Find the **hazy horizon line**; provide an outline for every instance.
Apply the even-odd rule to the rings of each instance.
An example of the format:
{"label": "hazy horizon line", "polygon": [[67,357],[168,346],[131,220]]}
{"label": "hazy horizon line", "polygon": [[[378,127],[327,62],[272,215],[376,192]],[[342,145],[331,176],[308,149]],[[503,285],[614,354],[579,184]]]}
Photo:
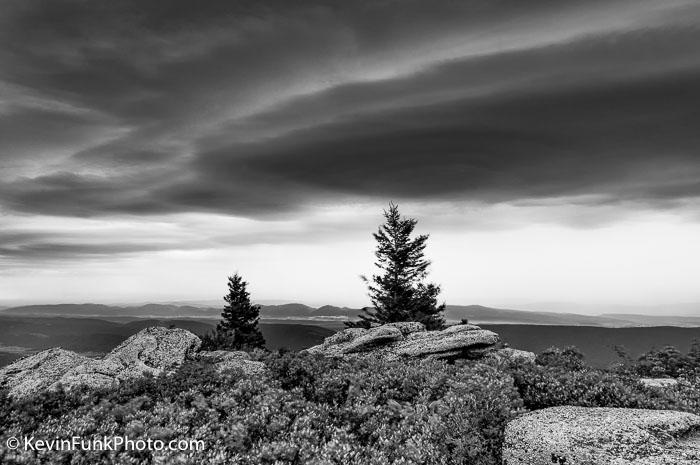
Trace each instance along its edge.
{"label": "hazy horizon line", "polygon": [[[458,307],[479,307],[527,312],[535,312],[565,314],[578,314],[594,316],[608,315],[617,313],[630,315],[661,316],[695,316],[700,317],[700,302],[680,302],[664,304],[582,304],[566,302],[543,302],[511,304],[456,303],[446,302],[447,306]],[[0,309],[29,306],[44,305],[100,305],[120,307],[135,307],[149,305],[160,305],[189,306],[201,308],[216,308],[224,304],[223,299],[200,299],[168,300],[153,299],[126,301],[118,301],[98,299],[90,301],[64,301],[42,300],[36,301],[24,300],[0,301]],[[326,306],[351,309],[360,309],[369,305],[359,305],[312,302],[305,299],[252,299],[255,304],[266,306],[298,304],[317,309]],[[668,310],[662,313],[658,311],[662,309]]]}

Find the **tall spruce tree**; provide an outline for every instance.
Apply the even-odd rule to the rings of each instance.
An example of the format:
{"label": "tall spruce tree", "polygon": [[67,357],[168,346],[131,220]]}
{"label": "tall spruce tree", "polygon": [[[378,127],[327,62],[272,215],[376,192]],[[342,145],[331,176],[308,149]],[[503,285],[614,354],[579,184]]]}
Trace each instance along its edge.
{"label": "tall spruce tree", "polygon": [[265,340],[258,326],[260,309],[260,305],[253,305],[250,300],[250,295],[247,289],[248,283],[244,281],[240,275],[237,273],[228,278],[228,294],[223,298],[227,303],[222,312],[222,319],[218,324],[214,333],[203,337],[203,348],[210,349],[245,350],[250,350],[258,348],[265,349]]}
{"label": "tall spruce tree", "polygon": [[412,238],[411,236],[417,223],[415,219],[401,217],[397,205],[390,203],[389,209],[384,211],[385,222],[373,236],[377,242],[375,254],[377,260],[375,264],[383,273],[372,276],[371,281],[363,276],[367,283],[372,306],[364,309],[359,321],[347,323],[348,326],[368,327],[374,324],[381,324],[404,321],[417,321],[422,323],[429,329],[439,329],[445,326],[443,314],[446,304],[438,304],[437,297],[440,292],[440,286],[424,282],[430,262],[423,255],[429,235],[422,235]]}

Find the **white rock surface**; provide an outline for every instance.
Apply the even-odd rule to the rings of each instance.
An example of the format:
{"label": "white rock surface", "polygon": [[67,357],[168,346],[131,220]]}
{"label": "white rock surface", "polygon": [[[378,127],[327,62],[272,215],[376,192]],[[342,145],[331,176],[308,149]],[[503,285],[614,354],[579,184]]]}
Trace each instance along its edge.
{"label": "white rock surface", "polygon": [[191,357],[200,347],[201,341],[197,336],[187,330],[152,327],[143,330],[129,338],[102,359],[93,359],[62,349],[50,349],[17,361],[0,370],[0,386],[8,387],[11,397],[24,397],[45,389],[54,389],[61,385],[68,388],[80,385],[95,387],[112,387],[125,380],[141,377],[147,374],[158,375],[176,368],[187,358]]}
{"label": "white rock surface", "polygon": [[503,454],[503,465],[549,465],[553,464],[582,465],[700,465],[700,416],[685,412],[608,408],[593,408],[565,406],[549,408],[528,413],[510,422],[506,427]]}
{"label": "white rock surface", "polygon": [[679,384],[677,379],[671,378],[642,378],[639,380],[645,387],[658,388],[664,388],[673,387]]}
{"label": "white rock surface", "polygon": [[0,386],[9,389],[10,395],[18,397],[28,396],[51,387],[67,372],[74,367],[91,362],[89,358],[70,351],[58,348],[53,348],[18,360],[11,364],[0,369]]}
{"label": "white rock surface", "polygon": [[400,328],[394,326],[387,325],[369,329],[366,333],[346,343],[341,350],[341,353],[354,353],[367,351],[394,342],[402,340],[404,337]]}

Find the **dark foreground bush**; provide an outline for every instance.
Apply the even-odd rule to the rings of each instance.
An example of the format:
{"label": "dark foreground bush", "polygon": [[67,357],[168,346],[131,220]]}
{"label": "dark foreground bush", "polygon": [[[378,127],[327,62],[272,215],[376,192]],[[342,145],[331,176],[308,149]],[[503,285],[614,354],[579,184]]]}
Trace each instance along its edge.
{"label": "dark foreground bush", "polygon": [[622,360],[621,369],[625,371],[633,372],[640,376],[660,378],[663,377],[671,377],[675,378],[679,377],[690,378],[700,376],[700,341],[695,340],[686,354],[681,353],[675,346],[666,346],[661,349],[654,348],[641,356],[635,361],[628,355],[623,347],[617,347],[618,353]]}
{"label": "dark foreground bush", "polygon": [[144,380],[109,391],[58,392],[22,402],[2,401],[2,442],[11,436],[31,435],[43,439],[123,435],[132,438],[160,439],[166,442],[175,438],[202,439],[207,449],[197,452],[80,452],[76,451],[27,453],[18,458],[5,452],[2,463],[20,459],[28,463],[61,463],[82,464],[105,463],[187,463],[254,464],[269,463],[328,464],[446,463],[498,464],[504,425],[523,407],[511,377],[490,366],[455,367],[439,362],[392,363],[375,360],[345,362],[307,356],[289,355],[266,355],[270,377],[250,379],[235,373],[219,376],[205,367],[192,364],[185,366],[175,376]]}
{"label": "dark foreground bush", "polygon": [[537,365],[514,368],[510,371],[526,408],[532,410],[561,405],[571,405],[591,407],[612,407],[680,410],[700,413],[700,396],[699,385],[682,380],[676,388],[650,389],[643,386],[636,377],[607,371],[587,368],[575,371]]}
{"label": "dark foreground bush", "polygon": [[237,371],[217,376],[208,366],[190,363],[170,377],[148,378],[112,390],[47,393],[25,401],[13,401],[0,393],[0,445],[12,436],[32,436],[42,439],[78,437],[126,436],[132,439],[159,439],[167,443],[173,439],[202,440],[205,448],[199,451],[63,451],[10,453],[7,449],[0,449],[0,463],[141,464],[155,463],[252,464],[500,464],[500,450],[506,423],[524,410],[563,405],[668,408],[698,412],[700,395],[697,382],[683,381],[676,389],[647,390],[631,374],[587,368],[576,350],[542,353],[536,365],[504,365],[470,362],[453,365],[434,361],[390,362],[374,359],[342,361],[297,354],[274,354],[260,355],[270,371],[267,377],[247,378]]}

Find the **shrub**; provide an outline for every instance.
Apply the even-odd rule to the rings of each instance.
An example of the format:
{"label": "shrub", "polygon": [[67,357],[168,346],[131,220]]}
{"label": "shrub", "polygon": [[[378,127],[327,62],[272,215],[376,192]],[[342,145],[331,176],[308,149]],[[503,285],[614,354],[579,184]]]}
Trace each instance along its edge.
{"label": "shrub", "polygon": [[0,391],[0,442],[11,436],[32,435],[41,439],[124,435],[134,438],[203,440],[205,451],[70,451],[41,453],[0,451],[0,463],[143,464],[153,463],[256,464],[500,464],[500,450],[506,423],[526,409],[568,405],[675,409],[700,413],[700,385],[697,378],[682,379],[676,387],[663,390],[644,388],[633,373],[591,369],[575,349],[547,350],[538,357],[539,364],[525,365],[467,361],[453,364],[437,361],[391,361],[371,357],[340,361],[307,354],[257,352],[254,357],[268,365],[267,376],[246,377],[239,371],[216,373],[206,364],[188,362],[172,375],[139,379],[112,390],[78,389],[44,393],[22,401],[12,400]]}
{"label": "shrub", "polygon": [[551,348],[538,354],[536,365],[510,365],[505,368],[511,375],[526,408],[532,410],[563,405],[575,405],[579,406],[660,409],[672,409],[700,413],[700,381],[698,377],[684,379],[676,387],[661,389],[645,387],[639,380],[639,376],[635,370],[617,368],[608,370],[596,369],[587,366],[579,351],[574,348],[561,349]]}
{"label": "shrub", "polygon": [[551,347],[538,354],[536,358],[536,363],[543,366],[563,368],[569,370],[582,370],[586,365],[584,361],[584,354],[579,351],[575,346],[569,346],[563,349],[555,347]]}
{"label": "shrub", "polygon": [[672,346],[667,346],[661,349],[653,349],[639,357],[635,365],[636,372],[642,376],[659,377],[677,377],[697,366],[697,359],[683,354],[676,348]]}
{"label": "shrub", "polygon": [[[38,455],[20,454],[25,463],[138,463],[162,462],[255,464],[262,463],[371,463],[443,463],[496,464],[500,462],[500,447],[505,424],[523,408],[511,377],[487,365],[454,366],[439,362],[391,362],[378,359],[342,361],[297,354],[260,354],[269,367],[269,377],[247,378],[236,372],[218,375],[205,366],[194,363],[185,364],[175,375],[143,379],[112,390],[78,390],[48,393],[23,401],[3,401],[3,438],[28,434],[41,438],[80,436],[125,435],[133,437],[202,439],[208,447],[204,452],[52,452]],[[10,461],[20,457],[4,456],[1,460]]]}

